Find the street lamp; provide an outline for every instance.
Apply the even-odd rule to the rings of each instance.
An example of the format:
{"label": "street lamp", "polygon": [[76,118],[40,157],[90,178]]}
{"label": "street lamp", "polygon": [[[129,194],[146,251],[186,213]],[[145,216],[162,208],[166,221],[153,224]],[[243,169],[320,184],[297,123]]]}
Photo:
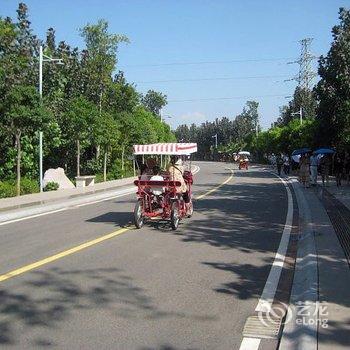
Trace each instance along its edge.
{"label": "street lamp", "polygon": [[53,58],[43,54],[43,49],[42,45],[40,45],[39,56],[39,90],[40,98],[42,98],[42,70],[43,62],[50,62],[62,65],[64,64],[62,59],[57,58]]}
{"label": "street lamp", "polygon": [[171,119],[173,118],[169,115],[163,115],[162,121],[164,121],[164,119]]}
{"label": "street lamp", "polygon": [[[40,45],[39,52],[39,88],[40,102],[42,99],[42,75],[43,69],[42,71],[43,62],[50,62],[58,64],[63,65],[63,63],[62,59],[56,58],[52,58],[48,56],[43,54],[43,49],[42,45]],[[39,162],[40,192],[43,192],[43,155],[42,148],[43,132],[39,130]]]}
{"label": "street lamp", "polygon": [[303,111],[301,106],[298,112],[291,113],[292,116],[299,115],[300,117],[300,124],[302,124],[303,120]]}
{"label": "street lamp", "polygon": [[216,134],[211,137],[214,138],[215,138],[215,148],[217,148],[218,141],[218,137],[217,134]]}

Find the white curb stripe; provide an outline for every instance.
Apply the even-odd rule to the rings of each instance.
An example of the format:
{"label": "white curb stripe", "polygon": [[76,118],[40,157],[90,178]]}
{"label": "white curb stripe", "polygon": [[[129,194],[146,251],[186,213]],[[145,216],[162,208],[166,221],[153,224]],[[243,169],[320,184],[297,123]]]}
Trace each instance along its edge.
{"label": "white curb stripe", "polygon": [[255,311],[268,312],[271,310],[272,303],[274,299],[284,262],[289,242],[292,227],[293,217],[293,198],[290,190],[286,181],[282,178],[278,176],[284,185],[287,192],[288,206],[286,220],[282,235],[278,249],[263,291],[256,308],[255,307]]}
{"label": "white curb stripe", "polygon": [[240,346],[239,350],[257,350],[259,347],[261,340],[262,339],[256,338],[252,338],[244,337]]}

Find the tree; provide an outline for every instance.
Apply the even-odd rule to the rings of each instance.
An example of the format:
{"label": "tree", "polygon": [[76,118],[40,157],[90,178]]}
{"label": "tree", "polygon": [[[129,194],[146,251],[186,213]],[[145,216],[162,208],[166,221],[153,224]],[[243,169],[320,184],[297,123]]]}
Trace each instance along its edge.
{"label": "tree", "polygon": [[116,54],[119,44],[123,42],[129,42],[129,39],[124,35],[108,33],[108,22],[100,19],[97,24],[88,24],[79,31],[85,42],[87,50],[87,55],[85,65],[86,72],[88,73],[89,85],[87,85],[87,94],[91,100],[98,104],[100,113],[102,110],[102,102],[106,87],[111,80],[111,75],[115,68],[117,61]]}
{"label": "tree", "polygon": [[106,94],[106,101],[107,109],[114,113],[118,113],[125,112],[132,113],[135,109],[139,103],[140,98],[140,94],[138,93],[133,85],[128,83],[125,78],[123,72],[119,71],[115,76],[113,82],[108,83]]}
{"label": "tree", "polygon": [[316,88],[316,92],[319,103],[317,114],[317,118],[319,122],[318,137],[319,144],[325,146],[339,146],[350,147],[350,11],[340,7],[339,16],[340,24],[333,27],[332,31],[333,37],[333,41],[330,49],[326,57],[321,56],[319,60],[319,67],[318,72],[321,78]]}
{"label": "tree", "polygon": [[77,176],[80,176],[80,160],[81,150],[87,147],[87,146],[91,140],[91,135],[93,135],[93,129],[96,122],[97,117],[99,114],[95,105],[84,97],[80,97],[74,98],[68,102],[64,116],[64,130],[66,134],[70,139],[75,140],[76,144],[76,172]]}
{"label": "tree", "polygon": [[[63,166],[70,176],[74,174],[76,165],[78,174],[87,170],[102,171],[102,162],[105,179],[108,166],[111,165],[110,174],[117,177],[121,175],[120,166],[124,172],[124,157],[130,155],[132,143],[165,142],[174,140],[174,136],[168,125],[157,118],[157,114],[166,103],[166,96],[153,91],[145,100],[149,105],[152,112],[142,106],[141,95],[133,84],[129,83],[122,72],[115,73],[117,66],[117,52],[120,44],[128,41],[127,36],[110,33],[107,22],[103,20],[85,26],[79,31],[87,46],[81,50],[64,41],[57,42],[55,28],[49,27],[46,33],[46,41],[41,41],[34,35],[28,14],[28,7],[23,3],[19,3],[16,19],[0,18],[0,177],[10,181],[16,176],[15,169],[23,177],[36,178],[38,172],[37,151],[38,136],[36,132],[40,130],[44,132],[44,165],[52,167]],[[44,96],[41,102],[35,90],[38,84],[38,52],[41,44],[45,55],[62,59],[65,65],[43,64],[43,86]],[[100,150],[104,156],[103,161],[99,157]]]}
{"label": "tree", "polygon": [[103,177],[105,182],[107,179],[107,163],[108,155],[114,145],[118,143],[121,135],[119,130],[119,126],[115,119],[108,113],[103,113],[95,120],[94,131],[96,143],[101,146],[104,154],[103,169]]}
{"label": "tree", "polygon": [[15,86],[8,93],[4,102],[4,117],[2,123],[5,130],[15,137],[15,144],[17,151],[17,163],[16,167],[17,179],[17,195],[20,195],[21,165],[21,138],[24,135],[29,135],[39,131],[44,124],[49,122],[50,114],[45,108],[40,105],[40,98],[34,87],[30,86]]}
{"label": "tree", "polygon": [[155,115],[160,116],[161,109],[166,105],[167,105],[167,96],[161,93],[162,92],[157,92],[153,90],[148,90],[148,91],[144,97],[143,95],[142,102],[142,103],[146,109],[147,109]]}

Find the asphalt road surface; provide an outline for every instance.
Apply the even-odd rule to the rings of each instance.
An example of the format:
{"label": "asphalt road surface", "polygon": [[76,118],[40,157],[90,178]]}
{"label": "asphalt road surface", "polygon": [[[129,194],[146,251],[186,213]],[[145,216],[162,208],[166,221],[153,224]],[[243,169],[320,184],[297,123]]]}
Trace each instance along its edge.
{"label": "asphalt road surface", "polygon": [[[22,273],[0,282],[0,348],[5,349],[55,348],[60,349],[169,349],[238,349],[242,340],[242,330],[247,317],[252,314],[263,289],[282,234],[287,212],[287,199],[285,187],[277,177],[259,168],[239,171],[232,164],[199,162],[200,170],[195,177],[194,194],[198,197],[212,189],[216,190],[195,201],[195,212],[192,218],[183,220],[176,232],[165,223],[151,223],[139,230],[133,228],[85,248],[70,253],[30,270],[28,265],[118,230],[130,222],[136,196],[131,195],[1,226],[0,231],[0,275],[24,267]],[[231,175],[230,167],[234,169],[232,179],[220,187]]]}

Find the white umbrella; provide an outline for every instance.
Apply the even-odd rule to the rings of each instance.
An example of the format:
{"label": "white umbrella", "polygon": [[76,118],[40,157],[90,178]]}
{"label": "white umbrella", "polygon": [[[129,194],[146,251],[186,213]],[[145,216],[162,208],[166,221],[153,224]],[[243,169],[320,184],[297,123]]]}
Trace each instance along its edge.
{"label": "white umbrella", "polygon": [[242,155],[246,155],[250,156],[250,152],[246,151],[241,151],[237,154]]}

